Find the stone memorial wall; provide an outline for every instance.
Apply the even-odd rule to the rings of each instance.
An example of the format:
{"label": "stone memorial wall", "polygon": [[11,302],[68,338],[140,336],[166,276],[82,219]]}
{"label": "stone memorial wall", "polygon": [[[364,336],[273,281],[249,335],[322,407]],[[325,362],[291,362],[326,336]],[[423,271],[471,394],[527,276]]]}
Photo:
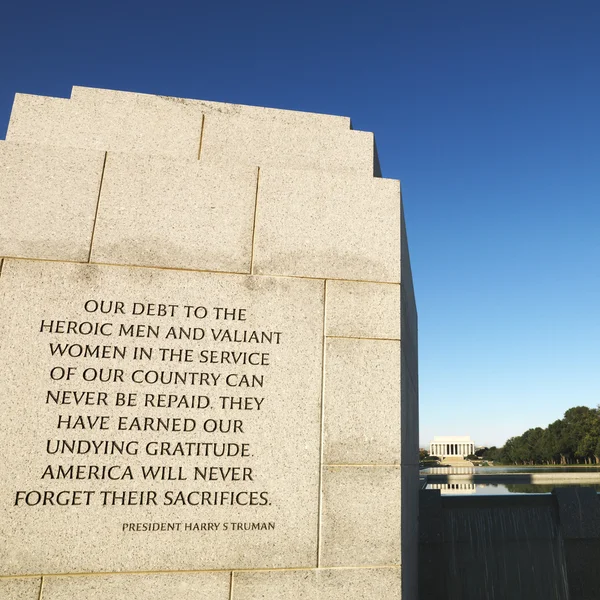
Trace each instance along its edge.
{"label": "stone memorial wall", "polygon": [[0,598],[11,600],[121,600],[204,600],[416,598],[418,471],[417,321],[398,181],[381,178],[373,134],[352,130],[348,118],[77,87],[69,99],[16,95],[6,140],[0,143]]}

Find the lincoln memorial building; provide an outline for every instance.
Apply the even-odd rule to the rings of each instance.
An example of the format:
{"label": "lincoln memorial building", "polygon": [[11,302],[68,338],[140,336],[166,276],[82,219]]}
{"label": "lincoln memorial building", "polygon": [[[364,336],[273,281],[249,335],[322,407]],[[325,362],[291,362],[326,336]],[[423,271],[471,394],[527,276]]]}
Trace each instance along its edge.
{"label": "lincoln memorial building", "polygon": [[475,445],[469,436],[434,436],[433,440],[430,444],[430,455],[442,458],[451,457],[465,457],[475,453]]}

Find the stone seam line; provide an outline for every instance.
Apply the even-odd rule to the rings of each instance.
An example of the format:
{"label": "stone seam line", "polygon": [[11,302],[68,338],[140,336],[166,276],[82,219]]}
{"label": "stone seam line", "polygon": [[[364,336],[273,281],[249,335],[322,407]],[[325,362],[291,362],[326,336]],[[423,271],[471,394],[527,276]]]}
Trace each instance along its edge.
{"label": "stone seam line", "polygon": [[[402,463],[401,459],[400,462],[395,464],[372,464],[368,463],[352,464],[347,464],[327,463],[322,466],[331,467],[400,467]],[[351,336],[327,336],[326,340],[327,339],[350,339],[374,341],[390,341],[397,342],[401,341],[400,338],[375,338]]]}
{"label": "stone seam line", "polygon": [[[0,580],[21,579],[64,577],[75,577],[79,578],[116,576],[127,575],[158,575],[191,574],[200,575],[208,573],[218,573],[227,572],[232,573],[231,568],[224,569],[186,570],[125,571],[87,572],[83,573],[69,572],[37,574],[4,575],[0,576]],[[276,568],[260,568],[236,569],[235,572],[240,573],[269,572],[300,571],[308,572],[318,570],[314,567],[292,566],[294,567]],[[400,569],[399,565],[395,564],[393,565],[360,565],[328,566],[319,570],[323,571],[328,570],[369,569]]]}
{"label": "stone seam line", "polygon": [[401,341],[400,337],[396,338],[378,337],[349,336],[333,335],[328,335],[326,339],[353,339],[357,340],[378,341]]}
{"label": "stone seam line", "polygon": [[260,166],[257,167],[255,198],[252,229],[251,246],[251,252],[249,274],[252,275],[254,274],[254,262],[255,244],[256,230],[258,207],[259,188],[260,178]]}
{"label": "stone seam line", "polygon": [[99,185],[98,194],[92,229],[88,257],[87,261],[88,265],[91,261],[91,258],[96,224],[99,208],[103,182],[108,152],[104,152],[104,157],[101,174]]}
{"label": "stone seam line", "polygon": [[200,161],[202,148],[203,135],[205,122],[205,115],[204,113],[202,114],[201,127],[199,141],[198,153],[197,157],[198,161]]}
{"label": "stone seam line", "polygon": [[[206,269],[199,269],[176,267],[169,267],[149,265],[133,265],[122,263],[94,262],[60,259],[52,259],[33,257],[15,256],[5,256],[3,260],[22,260],[43,262],[73,264],[85,265],[90,264],[101,266],[125,268],[155,269],[160,270],[189,272],[196,273],[214,273],[226,275],[237,275],[246,276],[251,275],[247,272],[229,271],[218,271]],[[323,277],[315,277],[295,275],[275,274],[268,274],[253,274],[254,277],[288,278],[293,279],[325,281]],[[398,284],[387,282],[356,279],[334,278],[329,278],[327,280],[354,283],[365,283],[383,285],[396,285]],[[388,338],[372,338],[380,340]],[[393,342],[398,339],[392,338]]]}
{"label": "stone seam line", "polygon": [[231,572],[230,589],[230,593],[229,600],[234,600],[234,596],[233,592],[234,588],[234,578],[236,573],[252,572],[257,573],[289,571],[305,571],[317,573],[332,570],[347,570],[370,569],[378,570],[379,569],[390,569],[400,571],[401,566],[397,565],[380,565],[378,566],[354,566],[332,567],[327,567],[323,569],[313,567],[297,569],[292,568],[282,569],[272,569],[274,570],[264,569],[238,570]]}
{"label": "stone seam line", "polygon": [[321,563],[321,551],[322,539],[321,535],[322,523],[323,480],[324,440],[324,421],[325,417],[324,413],[325,399],[325,377],[326,355],[326,327],[327,305],[327,280],[323,281],[323,317],[322,340],[322,360],[321,383],[320,429],[319,450],[319,471],[318,494],[317,546],[316,567],[320,569]]}
{"label": "stone seam line", "polygon": [[344,464],[332,463],[325,463],[324,465],[325,467],[348,468],[371,468],[375,467],[390,468],[399,468],[403,465],[400,463],[386,464],[378,463],[374,464],[368,463],[352,464],[348,463]]}
{"label": "stone seam line", "polygon": [[[322,469],[325,467],[330,467],[359,468],[394,468],[400,470],[402,466],[402,461],[400,457],[400,462],[395,464],[371,464],[367,463],[353,464],[342,464],[330,463],[322,464]],[[399,342],[400,338],[364,338],[353,336],[325,336],[324,343],[328,339],[353,339],[379,341],[390,341]]]}

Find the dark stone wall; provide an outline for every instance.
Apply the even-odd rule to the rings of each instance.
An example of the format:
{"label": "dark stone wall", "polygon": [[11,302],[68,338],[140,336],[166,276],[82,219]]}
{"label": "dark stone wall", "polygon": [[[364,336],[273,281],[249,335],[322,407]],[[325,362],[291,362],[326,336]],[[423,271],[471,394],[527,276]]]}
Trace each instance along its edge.
{"label": "dark stone wall", "polygon": [[600,502],[595,491],[589,488],[556,488],[552,495],[475,496],[441,496],[439,490],[423,490],[420,497],[419,600],[598,600],[600,596]]}

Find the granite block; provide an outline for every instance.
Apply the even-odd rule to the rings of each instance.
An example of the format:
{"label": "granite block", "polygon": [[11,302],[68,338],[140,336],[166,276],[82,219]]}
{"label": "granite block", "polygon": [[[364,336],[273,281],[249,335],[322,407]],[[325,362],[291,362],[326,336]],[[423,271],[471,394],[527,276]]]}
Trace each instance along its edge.
{"label": "granite block", "polygon": [[100,106],[109,106],[113,112],[131,112],[136,109],[160,111],[168,111],[172,103],[184,106],[189,111],[198,114],[214,114],[223,116],[242,117],[256,122],[256,126],[260,127],[260,122],[273,122],[303,128],[312,128],[320,130],[328,129],[341,131],[350,129],[350,118],[346,117],[290,110],[235,104],[221,102],[179,98],[159,95],[74,86],[71,95],[71,102],[84,107],[88,110],[95,110]]}
{"label": "granite block", "polygon": [[45,577],[42,600],[185,600],[229,600],[230,584],[230,572],[208,572],[206,573],[121,575],[117,574],[98,576],[74,576]]}
{"label": "granite block", "polygon": [[70,103],[68,99],[41,96],[17,93],[14,99],[6,135],[6,141],[22,142],[48,146],[65,146],[60,142],[64,127],[68,127],[68,117],[70,113]]}
{"label": "granite block", "polygon": [[284,275],[394,283],[398,283],[400,276],[400,209],[399,182],[394,180],[377,179],[311,171],[261,169],[257,206],[254,263],[254,272],[258,274]]}
{"label": "granite block", "polygon": [[400,339],[400,286],[396,284],[376,284],[361,282],[329,280],[327,284],[327,304],[326,335],[331,336],[371,338]]}
{"label": "granite block", "polygon": [[246,164],[263,168],[276,169],[294,168],[343,173],[348,175],[372,178],[374,174],[374,161],[373,156],[374,138],[372,133],[352,130],[323,130],[286,125],[274,120],[257,122],[247,118],[216,114],[206,114],[204,124],[200,159],[204,161]]}
{"label": "granite block", "polygon": [[0,395],[2,464],[0,483],[0,575],[104,572],[316,567],[318,526],[324,282],[305,279],[257,277],[156,269],[6,259],[0,279],[0,314],[11,316],[0,321]]}
{"label": "granite block", "polygon": [[368,600],[379,599],[400,600],[401,577],[399,568],[364,568],[360,569],[327,569],[295,571],[246,572],[234,573],[232,600],[262,600],[266,599],[289,600],[308,599],[331,600]]}
{"label": "granite block", "polygon": [[165,157],[132,155],[108,153],[94,236],[91,258],[92,262],[248,273],[250,269],[256,190],[257,170],[249,167],[231,167],[219,169],[193,161],[176,160]]}
{"label": "granite block", "polygon": [[81,105],[68,100],[16,94],[7,134],[7,140],[28,142],[58,146],[94,149],[106,151],[164,155],[192,159],[198,159],[203,117],[200,107],[191,111],[183,102],[164,102],[160,107],[135,100],[116,111],[109,101]]}
{"label": "granite block", "polygon": [[400,511],[400,468],[379,466],[361,467],[327,467],[323,468],[322,510],[320,546],[320,567],[349,566],[394,566],[400,564],[400,540],[401,534]]}
{"label": "granite block", "polygon": [[38,146],[0,141],[0,245],[0,255],[33,258],[87,262],[105,155],[103,152]]}
{"label": "granite block", "polygon": [[324,463],[329,464],[400,464],[400,343],[392,340],[372,340],[331,338],[326,341],[324,420]]}
{"label": "granite block", "polygon": [[33,578],[0,578],[0,598],[3,600],[38,600],[40,591],[41,580],[38,576]]}

